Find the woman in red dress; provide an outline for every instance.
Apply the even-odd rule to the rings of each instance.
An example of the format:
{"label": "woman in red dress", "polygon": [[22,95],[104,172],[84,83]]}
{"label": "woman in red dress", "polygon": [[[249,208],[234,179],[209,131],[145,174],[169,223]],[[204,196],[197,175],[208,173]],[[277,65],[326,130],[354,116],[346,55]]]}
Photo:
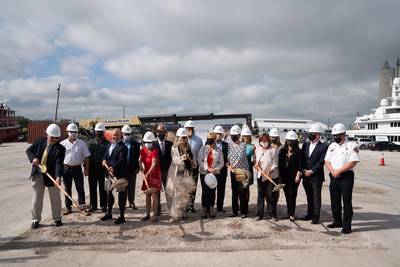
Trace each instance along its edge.
{"label": "woman in red dress", "polygon": [[[155,148],[153,142],[157,140],[152,132],[146,132],[143,138],[144,145],[140,152],[140,164],[141,170],[144,175],[144,181],[143,179],[142,189],[146,194],[146,215],[141,221],[146,221],[150,219],[150,213],[151,207],[153,210],[153,216],[151,217],[151,221],[155,222],[157,221],[158,203],[158,193],[161,189],[161,174],[159,160],[158,150]],[[150,201],[153,200],[153,203]]]}

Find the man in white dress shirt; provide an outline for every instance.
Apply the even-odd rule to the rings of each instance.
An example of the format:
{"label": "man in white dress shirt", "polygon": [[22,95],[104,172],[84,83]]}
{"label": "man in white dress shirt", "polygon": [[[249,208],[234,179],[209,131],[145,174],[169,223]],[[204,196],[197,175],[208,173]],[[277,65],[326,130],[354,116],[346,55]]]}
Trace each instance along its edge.
{"label": "man in white dress shirt", "polygon": [[[64,178],[63,176],[64,187],[67,193],[71,196],[72,194],[72,181],[74,181],[75,185],[78,195],[78,202],[81,207],[85,205],[84,177],[82,171],[82,163],[84,166],[84,175],[88,176],[89,165],[89,161],[90,153],[88,147],[85,142],[77,138],[78,134],[78,128],[76,124],[72,123],[67,126],[68,138],[62,141],[61,144],[65,147],[64,168]],[[66,215],[72,213],[72,202],[69,198],[65,197],[65,205],[67,210],[62,214]]]}

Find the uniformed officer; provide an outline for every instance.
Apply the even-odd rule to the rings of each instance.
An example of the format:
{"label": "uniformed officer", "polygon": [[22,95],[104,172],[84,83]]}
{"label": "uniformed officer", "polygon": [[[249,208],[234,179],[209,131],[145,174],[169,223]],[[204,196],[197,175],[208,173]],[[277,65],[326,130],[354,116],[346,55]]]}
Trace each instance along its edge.
{"label": "uniformed officer", "polygon": [[[347,234],[351,233],[351,223],[353,215],[352,200],[352,194],[354,183],[354,174],[353,169],[359,161],[359,152],[355,143],[346,140],[346,127],[341,123],[336,123],[332,129],[332,134],[335,141],[328,148],[325,158],[325,164],[329,171],[330,181],[331,208],[334,221],[326,227],[330,228],[342,228],[342,233]],[[343,220],[342,217],[342,207],[341,200],[343,197]]]}

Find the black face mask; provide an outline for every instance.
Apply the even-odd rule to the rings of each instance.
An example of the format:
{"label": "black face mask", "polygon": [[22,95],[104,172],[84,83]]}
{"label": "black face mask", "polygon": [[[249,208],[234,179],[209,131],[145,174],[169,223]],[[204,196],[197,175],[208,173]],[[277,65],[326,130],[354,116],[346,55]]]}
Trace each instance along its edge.
{"label": "black face mask", "polygon": [[207,145],[212,145],[216,142],[212,139],[207,139],[206,144]]}
{"label": "black face mask", "polygon": [[293,147],[294,145],[294,141],[287,141],[287,145],[290,147]]}
{"label": "black face mask", "polygon": [[165,138],[165,133],[157,133],[157,135],[160,140],[164,140]]}
{"label": "black face mask", "polygon": [[315,140],[317,136],[314,134],[310,133],[309,132],[308,137],[310,141],[314,141]]}
{"label": "black face mask", "polygon": [[239,140],[239,136],[237,135],[232,135],[231,138],[232,141],[235,142]]}
{"label": "black face mask", "polygon": [[333,138],[336,143],[340,143],[342,140],[342,136],[337,136]]}

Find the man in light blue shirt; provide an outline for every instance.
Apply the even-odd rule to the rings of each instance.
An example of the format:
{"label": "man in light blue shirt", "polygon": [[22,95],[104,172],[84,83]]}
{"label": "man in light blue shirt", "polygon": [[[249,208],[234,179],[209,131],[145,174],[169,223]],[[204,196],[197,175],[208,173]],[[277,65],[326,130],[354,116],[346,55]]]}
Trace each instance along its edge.
{"label": "man in light blue shirt", "polygon": [[[198,155],[200,150],[203,145],[202,139],[199,136],[195,135],[194,126],[195,128],[195,126],[192,120],[190,120],[186,122],[184,126],[186,130],[188,138],[188,142],[190,146],[192,154],[193,154],[193,161],[197,163]],[[193,190],[195,191],[191,193],[191,198],[186,208],[186,212],[190,211],[194,213],[197,211],[194,208],[194,203],[196,195],[197,190]],[[192,172],[193,178],[195,182],[195,183],[197,187],[199,172],[199,167],[196,165]]]}

